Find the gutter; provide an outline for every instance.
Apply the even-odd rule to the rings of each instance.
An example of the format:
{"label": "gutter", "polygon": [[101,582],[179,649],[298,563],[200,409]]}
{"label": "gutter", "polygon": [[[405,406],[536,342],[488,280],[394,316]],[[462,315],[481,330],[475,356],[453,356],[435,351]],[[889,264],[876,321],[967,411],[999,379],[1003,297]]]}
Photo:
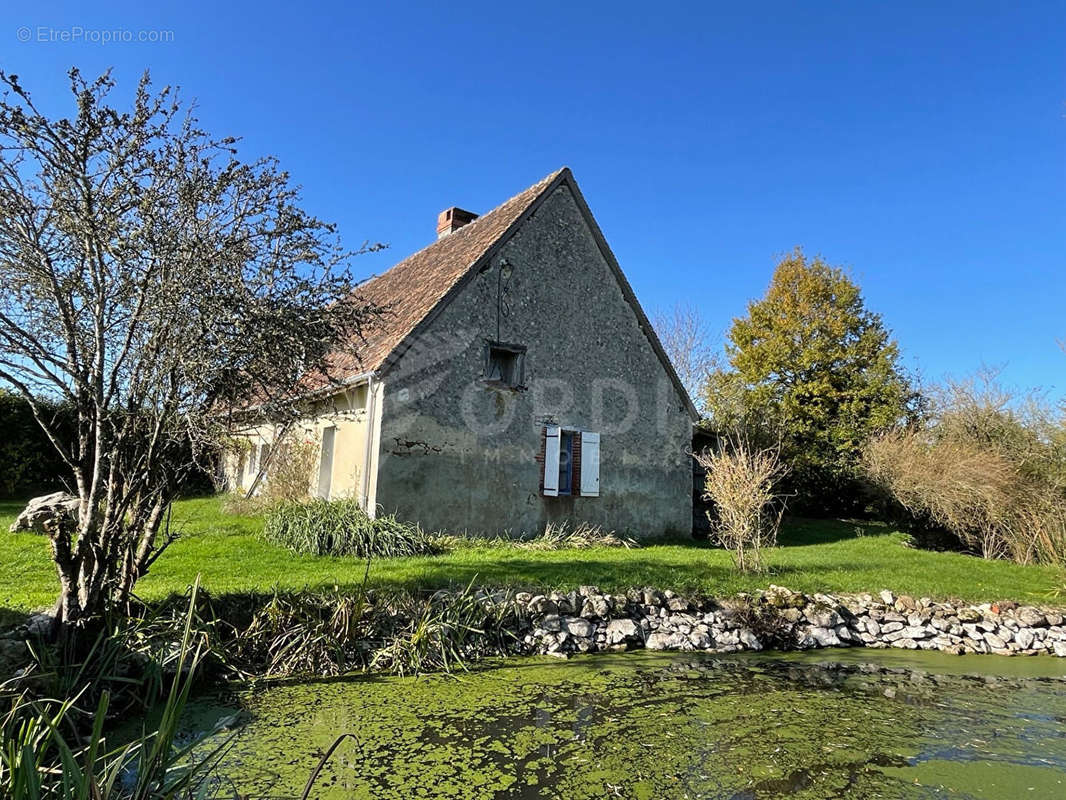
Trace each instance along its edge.
{"label": "gutter", "polygon": [[375,404],[373,394],[374,387],[373,378],[373,373],[367,373],[366,378],[367,387],[366,398],[366,416],[365,449],[362,479],[362,507],[369,517],[374,518],[373,510],[369,508],[369,496],[370,492],[372,445],[374,441],[374,410]]}

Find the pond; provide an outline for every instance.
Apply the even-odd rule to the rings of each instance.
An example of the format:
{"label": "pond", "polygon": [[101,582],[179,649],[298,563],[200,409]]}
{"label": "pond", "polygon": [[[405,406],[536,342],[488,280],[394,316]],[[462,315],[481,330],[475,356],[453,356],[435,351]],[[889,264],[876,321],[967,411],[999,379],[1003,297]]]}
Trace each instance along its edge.
{"label": "pond", "polygon": [[[320,758],[340,734],[349,733],[320,772],[312,798],[567,798],[728,798],[736,800],[783,798],[1066,798],[1066,661],[1041,658],[959,657],[897,651],[839,651],[729,656],[642,652],[579,657],[566,662],[523,658],[458,676],[353,679],[277,686],[240,695],[236,736],[222,769],[243,797],[297,797]],[[224,703],[194,705],[200,725],[234,711]]]}

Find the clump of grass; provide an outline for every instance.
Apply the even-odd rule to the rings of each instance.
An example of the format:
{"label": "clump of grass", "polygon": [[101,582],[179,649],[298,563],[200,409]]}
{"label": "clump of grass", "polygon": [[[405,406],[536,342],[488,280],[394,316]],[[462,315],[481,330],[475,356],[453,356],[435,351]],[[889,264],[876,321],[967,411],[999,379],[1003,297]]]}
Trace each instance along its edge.
{"label": "clump of grass", "polygon": [[402,592],[366,591],[277,594],[255,614],[246,629],[234,632],[233,645],[238,660],[247,672],[275,678],[302,675],[334,676],[353,671],[375,669],[402,675],[429,672],[448,672],[465,668],[467,663],[487,656],[507,654],[513,630],[520,628],[515,615],[524,612],[506,598],[490,596],[469,586],[459,593],[441,591],[425,596]]}
{"label": "clump of grass", "polygon": [[61,700],[39,694],[40,675],[35,681],[21,677],[0,683],[0,786],[4,786],[3,796],[12,800],[134,800],[189,800],[206,796],[210,776],[229,743],[228,739],[194,758],[193,751],[214,730],[185,744],[177,744],[180,720],[205,652],[194,635],[196,591],[194,587],[175,655],[174,674],[164,698],[159,725],[120,747],[111,747],[105,734],[105,724],[113,715],[111,691],[102,691],[94,707],[86,707],[85,698],[93,693],[93,675],[80,688]]}
{"label": "clump of grass", "polygon": [[559,524],[548,523],[543,532],[532,538],[515,540],[515,546],[524,549],[539,551],[574,549],[588,549],[606,547],[619,547],[630,549],[640,546],[635,540],[587,523],[582,523],[572,529],[567,521]]}
{"label": "clump of grass", "polygon": [[318,555],[351,556],[363,558],[419,555],[438,552],[438,546],[417,525],[401,522],[391,515],[371,519],[354,499],[331,501],[287,502],[277,505],[267,513],[263,533],[265,539],[299,553]]}
{"label": "clump of grass", "polygon": [[571,549],[616,548],[632,549],[641,547],[635,539],[586,523],[571,528],[568,522],[547,524],[542,532],[533,536],[516,537],[505,534],[483,535],[462,535],[439,532],[431,535],[431,540],[439,552],[448,552],[486,547],[503,547],[537,551],[555,551]]}
{"label": "clump of grass", "polygon": [[407,594],[399,596],[392,609],[394,615],[400,622],[386,637],[374,654],[371,666],[401,675],[428,672],[451,672],[458,668],[465,669],[468,663],[489,656],[507,654],[512,636],[510,632],[519,628],[514,619],[507,619],[519,612],[516,605],[474,590],[471,584],[461,593],[438,592],[426,599]]}
{"label": "clump of grass", "polygon": [[306,674],[332,676],[368,667],[375,625],[371,615],[372,608],[368,595],[361,591],[355,595],[309,592],[290,594],[276,594],[254,614],[248,626],[234,637],[233,645],[238,660],[247,671],[273,677]]}

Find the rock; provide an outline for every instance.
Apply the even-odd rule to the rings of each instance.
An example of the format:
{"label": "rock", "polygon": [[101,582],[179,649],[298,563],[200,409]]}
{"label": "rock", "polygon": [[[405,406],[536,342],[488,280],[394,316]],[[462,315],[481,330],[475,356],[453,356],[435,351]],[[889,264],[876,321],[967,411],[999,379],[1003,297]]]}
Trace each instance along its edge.
{"label": "rock", "polygon": [[647,605],[657,606],[661,605],[663,601],[663,597],[661,593],[653,589],[645,588],[642,595],[643,603]]}
{"label": "rock", "polygon": [[794,592],[786,588],[771,584],[768,591],[764,595],[767,604],[779,609],[801,609],[806,605],[807,601],[805,597],[802,593]]}
{"label": "rock", "polygon": [[712,647],[713,642],[709,634],[706,631],[694,630],[688,634],[688,640],[695,650],[707,650]]}
{"label": "rock", "polygon": [[559,632],[562,628],[562,618],[557,614],[546,614],[540,621],[538,627],[545,631],[554,632]]}
{"label": "rock", "polygon": [[564,617],[562,620],[562,628],[568,633],[573,636],[581,638],[591,637],[595,631],[595,625],[588,620],[578,617]]}
{"label": "rock", "polygon": [[80,502],[78,498],[66,492],[56,492],[51,494],[34,498],[30,500],[26,507],[19,515],[9,529],[10,532],[31,531],[42,534],[46,533],[45,525],[55,519],[63,519],[73,522],[77,521]]}
{"label": "rock", "polygon": [[629,640],[634,640],[640,638],[640,630],[635,622],[631,619],[617,619],[609,621],[606,629],[607,643],[611,645],[621,644]]}
{"label": "rock", "polygon": [[807,620],[813,627],[826,628],[831,628],[840,624],[842,620],[837,612],[830,608],[814,606],[807,606],[804,614]]}
{"label": "rock", "polygon": [[793,607],[787,607],[780,610],[779,615],[781,618],[793,624],[798,623],[802,618],[802,613],[800,609]]}
{"label": "rock", "polygon": [[758,651],[762,649],[762,644],[752,630],[744,628],[737,631],[738,640],[748,649]]}
{"label": "rock", "polygon": [[819,647],[841,646],[841,642],[833,628],[812,626],[809,631],[809,635]]}
{"label": "rock", "polygon": [[679,634],[660,632],[655,632],[650,635],[645,644],[646,648],[652,650],[661,650],[680,649],[684,640]]}
{"label": "rock", "polygon": [[689,602],[683,598],[675,596],[667,599],[666,606],[670,611],[687,611],[690,607]]}
{"label": "rock", "polygon": [[587,618],[607,618],[610,613],[610,603],[602,596],[598,596],[594,595],[587,598],[581,610],[581,616]]}
{"label": "rock", "polygon": [[27,620],[24,627],[26,635],[33,637],[38,636],[46,636],[51,632],[55,622],[55,616],[49,612],[37,612],[30,615]]}
{"label": "rock", "polygon": [[14,639],[0,639],[0,675],[5,679],[14,675],[20,670],[31,663],[31,655],[25,641]]}
{"label": "rock", "polygon": [[917,610],[917,604],[913,597],[906,595],[902,595],[897,598],[895,606],[897,611],[902,613]]}
{"label": "rock", "polygon": [[891,591],[887,590],[882,590],[879,594],[881,602],[890,607],[894,606],[895,600],[895,596]]}
{"label": "rock", "polygon": [[1035,639],[1033,632],[1024,628],[1015,633],[1014,640],[1020,650],[1030,650]]}
{"label": "rock", "polygon": [[956,615],[960,622],[967,623],[978,623],[982,618],[980,612],[972,608],[960,608]]}
{"label": "rock", "polygon": [[995,633],[989,632],[984,633],[984,640],[993,651],[1002,650],[1007,650],[1007,644],[1005,640]]}
{"label": "rock", "polygon": [[893,647],[913,650],[919,648],[919,644],[915,640],[908,638],[903,638],[895,640],[892,644]]}
{"label": "rock", "polygon": [[1019,609],[1015,613],[1015,617],[1022,625],[1032,628],[1043,627],[1047,626],[1048,621],[1045,615],[1036,609],[1031,607],[1024,607]]}
{"label": "rock", "polygon": [[1060,641],[1056,641],[1053,646],[1053,652],[1055,656],[1062,657],[1066,657],[1066,642]]}
{"label": "rock", "polygon": [[538,595],[531,598],[527,606],[530,613],[539,615],[544,614],[555,614],[559,611],[557,604],[544,595]]}
{"label": "rock", "polygon": [[1052,612],[1045,615],[1049,626],[1057,627],[1062,625],[1064,620],[1062,614]]}
{"label": "rock", "polygon": [[933,635],[933,632],[921,625],[917,625],[913,626],[909,626],[902,631],[905,635],[905,637],[917,640],[928,638]]}

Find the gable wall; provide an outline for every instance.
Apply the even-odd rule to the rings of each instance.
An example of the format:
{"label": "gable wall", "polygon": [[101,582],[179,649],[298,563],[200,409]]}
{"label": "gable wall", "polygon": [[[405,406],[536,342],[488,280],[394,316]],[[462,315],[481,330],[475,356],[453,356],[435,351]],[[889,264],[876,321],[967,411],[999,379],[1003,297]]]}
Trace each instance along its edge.
{"label": "gable wall", "polygon": [[[561,184],[494,257],[492,269],[472,278],[385,376],[376,500],[381,510],[421,522],[424,528],[492,533],[539,532],[548,521],[588,522],[637,536],[687,532],[691,529],[691,422],[683,401],[644,333],[567,186]],[[540,435],[546,422],[601,433],[600,497],[545,497],[541,495]],[[497,338],[501,341],[526,346],[524,390],[490,387],[483,380],[486,340]],[[511,278],[501,278],[500,260],[511,263]]]}

